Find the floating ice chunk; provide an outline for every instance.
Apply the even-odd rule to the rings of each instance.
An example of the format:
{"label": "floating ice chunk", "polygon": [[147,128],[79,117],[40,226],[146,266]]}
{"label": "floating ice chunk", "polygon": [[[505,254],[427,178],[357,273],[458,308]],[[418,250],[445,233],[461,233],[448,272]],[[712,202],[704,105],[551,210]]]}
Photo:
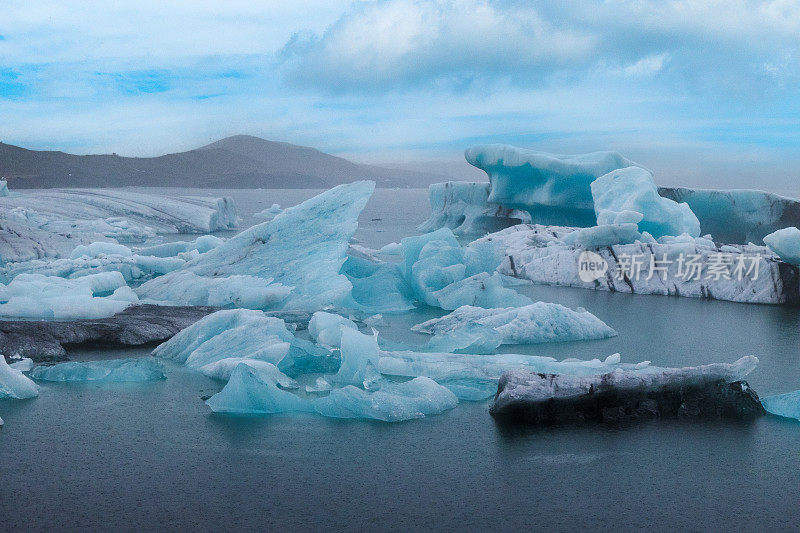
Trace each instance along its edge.
{"label": "floating ice chunk", "polygon": [[638,227],[636,223],[626,223],[620,224],[611,224],[580,229],[566,235],[562,240],[563,243],[571,246],[576,246],[585,249],[599,248],[622,244],[627,244],[642,240],[642,234],[638,231]]}
{"label": "floating ice chunk", "polygon": [[260,366],[253,366],[245,364],[236,365],[227,383],[221,391],[209,398],[206,402],[213,412],[244,415],[257,415],[308,411],[310,406],[299,397],[278,387],[276,375],[281,373],[275,367],[268,369],[268,364]]}
{"label": "floating ice chunk", "polygon": [[88,245],[80,245],[75,248],[70,255],[70,259],[77,259],[82,257],[95,258],[99,256],[110,256],[114,255],[128,257],[133,255],[132,250],[126,246],[120,244],[104,242],[95,242]]}
{"label": "floating ice chunk", "polygon": [[[189,292],[191,285],[213,285],[217,279],[238,275],[269,280],[291,291],[280,303],[270,299],[263,308],[301,311],[311,311],[340,304],[350,295],[352,284],[340,270],[345,261],[348,244],[357,227],[357,218],[374,190],[374,182],[357,182],[339,186],[284,211],[272,220],[247,229],[224,243],[189,262],[182,269],[145,283],[138,289],[139,297],[175,303],[196,303],[197,292]],[[186,294],[170,288],[178,284]]]}
{"label": "floating ice chunk", "polygon": [[529,298],[503,286],[503,278],[499,273],[489,274],[481,273],[451,284],[433,293],[439,308],[447,310],[453,310],[465,305],[489,308],[505,305],[518,306],[524,306],[532,303]]}
{"label": "floating ice chunk", "polygon": [[745,383],[735,383],[752,371],[758,361],[756,357],[746,356],[731,364],[717,363],[695,367],[673,368],[618,369],[593,375],[555,375],[520,369],[505,373],[499,383],[497,395],[490,411],[493,415],[510,417],[516,421],[546,423],[570,420],[617,420],[628,417],[678,416],[751,418],[764,412],[757,396]]}
{"label": "floating ice chunk", "polygon": [[3,180],[0,180],[0,197],[5,197],[9,195],[9,190],[7,185],[7,181]]}
{"label": "floating ice chunk", "polygon": [[328,381],[321,377],[318,377],[315,381],[314,385],[307,385],[304,390],[308,393],[320,393],[327,392],[332,390],[332,385]]}
{"label": "floating ice chunk", "polygon": [[503,344],[531,344],[535,343],[600,339],[616,336],[616,332],[593,314],[581,308],[574,310],[555,303],[537,302],[526,306],[515,308],[511,307],[487,309],[471,306],[461,306],[450,314],[412,326],[412,331],[437,335],[447,334],[473,324],[492,328],[499,333]]}
{"label": "floating ice chunk", "polygon": [[127,285],[121,272],[104,272],[74,279],[70,279],[34,274],[20,274],[7,285],[0,284],[0,316],[53,319],[102,318],[112,316],[139,300]]}
{"label": "floating ice chunk", "polygon": [[328,396],[308,399],[300,397],[279,387],[273,376],[247,365],[241,364],[236,366],[229,381],[221,391],[206,401],[213,412],[243,415],[259,415],[283,413],[314,413],[330,417],[371,419],[394,422],[418,418],[443,412],[456,406],[458,400],[449,390],[427,378],[419,378],[399,384],[387,384],[380,391],[370,392],[351,385],[338,389],[333,389]]}
{"label": "floating ice chunk", "polygon": [[484,354],[493,353],[503,342],[502,335],[492,327],[474,323],[466,323],[446,332],[434,335],[424,347],[424,351],[435,352],[474,354]]}
{"label": "floating ice chunk", "polygon": [[254,214],[252,218],[259,220],[271,220],[283,211],[278,203],[274,203],[272,206],[259,212]]}
{"label": "floating ice chunk", "polygon": [[619,170],[615,170],[598,178],[591,184],[591,188],[598,225],[617,224],[634,220],[641,214],[643,218],[638,223],[638,229],[642,232],[646,231],[656,238],[666,235],[679,235],[687,233],[693,236],[700,236],[700,224],[697,218],[687,204],[681,204],[660,196],[651,172],[639,167],[628,167]]}
{"label": "floating ice chunk", "polygon": [[[251,368],[256,369],[259,374],[268,376],[284,389],[295,389],[299,388],[298,383],[293,379],[280,372],[274,364],[267,361],[253,358],[241,357],[228,357],[230,358],[221,359],[197,368],[201,373],[211,378],[227,382],[231,377],[236,367],[241,364],[247,365]],[[288,343],[285,348],[288,353],[289,346]]]}
{"label": "floating ice chunk", "polygon": [[332,390],[328,396],[314,400],[314,411],[324,416],[340,418],[359,418],[379,420],[389,422],[396,422],[420,418],[441,413],[455,407],[458,402],[457,397],[445,387],[428,378],[420,377],[401,383],[384,384],[381,389],[375,392],[368,392],[353,386],[349,386]]}
{"label": "floating ice chunk", "polygon": [[61,382],[144,382],[165,379],[162,363],[151,357],[120,359],[80,362],[69,362],[61,363],[51,366],[39,366],[33,369],[30,374],[32,378],[40,381]]}
{"label": "floating ice chunk", "polygon": [[342,270],[352,284],[351,297],[344,302],[342,306],[354,308],[364,313],[397,313],[406,311],[414,307],[412,294],[409,286],[402,275],[400,268],[397,264],[378,262],[351,256],[344,263]]}
{"label": "floating ice chunk", "polygon": [[212,235],[203,235],[192,241],[178,241],[142,248],[137,253],[143,256],[168,257],[173,257],[186,252],[196,251],[201,254],[215,248],[225,242],[223,239]]}
{"label": "floating ice chunk", "polygon": [[163,258],[136,255],[126,256],[115,255],[109,256],[101,255],[97,257],[82,256],[75,259],[37,260],[19,263],[14,263],[0,269],[0,277],[10,280],[23,273],[36,274],[69,278],[76,278],[103,272],[120,272],[127,282],[140,281],[161,275],[179,269],[186,261],[173,257]]}
{"label": "floating ice chunk", "polygon": [[199,369],[217,361],[232,357],[241,357],[266,361],[276,365],[288,354],[295,337],[286,327],[284,321],[278,318],[265,316],[263,312],[246,310],[230,310],[217,312],[203,318],[159,346],[153,351],[153,355],[185,364],[193,369]]}
{"label": "floating ice chunk", "polygon": [[659,187],[659,195],[680,202],[686,202],[699,219],[702,232],[712,234],[718,241],[733,244],[746,244],[750,242],[759,244],[766,235],[779,229],[791,226],[800,226],[800,200],[756,190],[715,190]]}
{"label": "floating ice chunk", "polygon": [[503,256],[503,249],[490,241],[479,242],[465,250],[461,247],[450,229],[443,228],[427,234],[402,239],[403,255],[402,271],[416,298],[430,305],[450,309],[454,309],[462,305],[474,305],[492,307],[500,305],[523,305],[531,303],[529,299],[502,285],[502,276],[490,275],[486,271],[493,271],[499,264]]}
{"label": "floating ice chunk", "polygon": [[487,183],[453,182],[431,184],[429,190],[429,199],[431,206],[431,217],[417,228],[422,232],[430,232],[445,227],[460,235],[478,235],[499,230],[516,224],[530,222],[530,216],[527,212],[503,207],[489,202],[491,186]]}
{"label": "floating ice chunk", "polygon": [[344,327],[341,331],[341,364],[337,374],[332,378],[336,383],[357,385],[365,389],[374,389],[380,386],[379,381],[381,377],[377,370],[379,355],[379,349],[377,339],[377,333],[371,336],[363,334],[353,329]]}
{"label": "floating ice chunk", "polygon": [[34,367],[32,358],[23,358],[21,359],[9,364],[9,367],[15,370],[18,370],[22,372],[29,372]]}
{"label": "floating ice chunk", "polygon": [[794,391],[788,393],[770,396],[763,398],[761,402],[766,411],[774,415],[786,418],[790,418],[800,420],[800,391]]}
{"label": "floating ice chunk", "polygon": [[342,316],[322,311],[318,311],[313,314],[308,326],[309,333],[313,340],[321,344],[334,347],[340,347],[343,327],[358,330],[357,324]]}
{"label": "floating ice chunk", "polygon": [[800,229],[793,227],[789,227],[774,232],[764,237],[763,239],[767,246],[784,261],[796,265],[800,265]]}
{"label": "floating ice chunk", "polygon": [[8,398],[13,399],[26,399],[38,396],[39,390],[36,384],[19,370],[10,367],[7,363],[4,356],[0,353],[0,400]]}
{"label": "floating ice chunk", "polygon": [[595,226],[595,214],[590,184],[597,178],[614,170],[636,165],[616,152],[598,152],[576,155],[559,155],[533,151],[500,144],[474,146],[466,150],[465,157],[469,163],[485,171],[489,177],[491,192],[487,201],[509,208],[527,210],[536,222],[551,224],[564,224],[580,226]]}

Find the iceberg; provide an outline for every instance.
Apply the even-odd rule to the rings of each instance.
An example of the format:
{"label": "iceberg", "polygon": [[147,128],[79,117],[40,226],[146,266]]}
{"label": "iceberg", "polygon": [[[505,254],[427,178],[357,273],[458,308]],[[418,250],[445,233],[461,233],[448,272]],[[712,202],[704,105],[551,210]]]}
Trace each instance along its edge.
{"label": "iceberg", "polygon": [[3,180],[0,180],[0,197],[5,197],[9,195],[9,190],[7,185],[7,181]]}
{"label": "iceberg", "polygon": [[449,228],[442,228],[431,233],[404,238],[401,242],[403,258],[400,268],[414,295],[418,300],[432,306],[452,310],[463,305],[475,305],[483,307],[496,307],[500,305],[525,305],[531,303],[530,299],[503,285],[502,276],[487,273],[494,270],[503,258],[502,249],[488,240],[463,249]]}
{"label": "iceberg", "polygon": [[717,363],[695,367],[671,368],[616,369],[610,372],[587,376],[550,374],[521,369],[507,372],[502,376],[490,413],[503,421],[537,424],[547,424],[567,422],[616,422],[641,418],[669,417],[750,419],[765,413],[756,393],[742,379],[756,367],[758,359],[752,356],[746,356],[731,364]]}
{"label": "iceberg", "polygon": [[280,205],[274,202],[271,207],[263,210],[254,214],[253,218],[257,220],[272,220],[276,216],[282,212]]}
{"label": "iceberg", "polygon": [[[482,238],[491,241],[505,251],[505,256],[497,270],[501,274],[541,284],[569,286],[616,292],[669,295],[752,303],[796,305],[800,303],[800,273],[797,266],[781,261],[767,247],[751,245],[718,245],[707,238],[695,238],[688,235],[655,239],[645,232],[640,241],[588,250],[580,246],[566,244],[563,239],[577,228],[534,225],[518,225]],[[588,261],[601,268],[594,273],[582,270]]]}
{"label": "iceberg", "polygon": [[103,256],[115,256],[129,257],[133,255],[132,250],[128,247],[120,244],[107,242],[95,242],[88,245],[80,245],[75,248],[70,255],[69,259],[77,259],[85,257],[90,258],[95,258]]}
{"label": "iceberg", "polygon": [[151,256],[165,258],[173,257],[190,252],[196,251],[197,253],[201,254],[215,248],[225,242],[223,239],[212,235],[203,235],[192,241],[177,241],[141,248],[136,253],[143,256]]}
{"label": "iceberg", "polygon": [[34,321],[14,320],[0,321],[0,353],[4,353],[13,359],[31,358],[37,362],[63,361],[66,357],[65,345],[75,346],[90,345],[101,349],[122,346],[139,346],[151,343],[165,341],[174,335],[215,310],[207,307],[168,307],[149,305],[132,305],[123,311],[108,318],[100,319],[82,319],[66,321]]}
{"label": "iceberg", "polygon": [[661,196],[679,202],[686,202],[698,218],[702,234],[711,234],[720,242],[735,244],[746,244],[750,242],[760,245],[765,236],[780,229],[792,226],[800,226],[800,201],[790,198],[757,190],[737,189],[723,190],[659,187],[658,191]]}
{"label": "iceberg", "polygon": [[35,274],[22,274],[16,277],[7,285],[0,284],[0,316],[5,317],[35,318],[60,320],[69,319],[105,318],[120,312],[132,304],[138,302],[138,298],[127,285],[121,272],[104,272],[71,279]]}
{"label": "iceberg", "polygon": [[487,326],[499,334],[503,344],[523,344],[600,339],[616,336],[616,332],[593,314],[581,308],[573,310],[559,304],[541,302],[537,302],[526,306],[488,309],[471,306],[461,306],[450,314],[412,326],[412,331],[436,335],[449,334],[471,325]]}
{"label": "iceberg", "polygon": [[491,188],[488,201],[506,208],[528,211],[534,221],[549,224],[563,224],[581,226],[592,226],[596,224],[592,194],[590,186],[596,179],[614,170],[637,165],[616,152],[598,152],[576,155],[560,155],[533,151],[500,144],[474,146],[466,150],[465,157],[470,164],[485,171],[489,178]]}
{"label": "iceberg", "polygon": [[37,366],[29,373],[32,378],[39,381],[62,382],[122,383],[127,382],[145,382],[166,379],[162,364],[151,357],[105,360],[82,362],[66,362],[48,366]]}
{"label": "iceberg", "polygon": [[5,399],[27,399],[37,397],[39,393],[38,386],[18,369],[11,368],[6,361],[4,356],[0,353],[0,400]]}
{"label": "iceberg", "polygon": [[445,227],[451,229],[455,235],[479,235],[500,230],[517,224],[530,222],[530,215],[525,211],[507,208],[489,202],[491,187],[488,183],[454,182],[432,184],[429,188],[429,199],[431,207],[431,217],[418,227],[419,231],[426,233]]}
{"label": "iceberg", "polygon": [[399,265],[392,263],[386,263],[375,258],[369,259],[353,256],[351,252],[344,265],[342,270],[352,285],[351,295],[342,305],[359,311],[363,314],[401,313],[414,308],[413,298],[410,287],[403,276]]}
{"label": "iceberg", "polygon": [[237,366],[225,387],[206,402],[213,412],[240,415],[261,415],[285,413],[311,413],[334,418],[357,418],[396,422],[414,419],[441,413],[456,406],[458,401],[454,394],[444,387],[427,378],[417,378],[406,382],[385,384],[379,391],[370,392],[351,385],[331,390],[327,396],[311,398],[302,397],[282,389],[272,375],[242,364]]}
{"label": "iceberg", "polygon": [[334,314],[322,311],[318,311],[313,314],[308,326],[309,335],[317,343],[339,348],[341,345],[343,327],[358,331],[358,327],[353,321],[339,315]]}
{"label": "iceberg", "polygon": [[800,391],[794,391],[788,393],[770,396],[763,398],[761,402],[765,410],[769,413],[776,416],[800,420]]}
{"label": "iceberg", "polygon": [[185,365],[213,377],[220,377],[221,367],[208,366],[228,358],[239,358],[264,361],[280,367],[282,371],[304,373],[329,371],[338,367],[339,361],[329,349],[317,346],[309,341],[295,337],[281,318],[267,316],[263,311],[235,309],[215,312],[197,321],[154,349],[153,355]]}
{"label": "iceberg", "polygon": [[644,237],[639,231],[637,223],[623,223],[619,224],[610,224],[577,229],[563,237],[561,241],[565,244],[586,249],[593,249],[606,247],[621,244],[631,244],[637,241],[643,241]]}
{"label": "iceberg", "polygon": [[348,244],[356,229],[358,216],[372,194],[374,183],[364,181],[339,186],[284,211],[272,220],[249,228],[209,251],[190,261],[181,269],[144,283],[137,290],[140,297],[147,300],[181,304],[209,305],[216,290],[228,295],[216,304],[236,305],[236,299],[248,300],[249,288],[258,279],[259,298],[248,306],[257,306],[262,309],[275,309],[299,311],[313,311],[340,304],[351,294],[352,284],[340,271],[346,259]]}
{"label": "iceberg", "polygon": [[800,229],[793,227],[781,229],[767,235],[763,239],[766,245],[785,262],[795,265],[800,265]]}
{"label": "iceberg", "polygon": [[[79,224],[83,222],[100,221],[113,222],[123,220],[135,227],[146,227],[159,234],[174,233],[206,233],[234,228],[239,223],[233,199],[227,198],[199,197],[178,197],[172,198],[133,192],[128,190],[106,189],[43,189],[0,198],[0,211],[10,211],[14,209],[22,209],[36,216],[41,223],[39,227],[46,228],[50,225]],[[124,239],[124,235],[110,235]]]}
{"label": "iceberg", "polygon": [[681,235],[685,233],[695,238],[700,235],[700,223],[688,205],[664,198],[659,195],[651,172],[639,167],[632,166],[610,172],[596,179],[590,184],[598,226],[625,223],[637,223],[639,231],[646,232],[657,238],[667,235]]}

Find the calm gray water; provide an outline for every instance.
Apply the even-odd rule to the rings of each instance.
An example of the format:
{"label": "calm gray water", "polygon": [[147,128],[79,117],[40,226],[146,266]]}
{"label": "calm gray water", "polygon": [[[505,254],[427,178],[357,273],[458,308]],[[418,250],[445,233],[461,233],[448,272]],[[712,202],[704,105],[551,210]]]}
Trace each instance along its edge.
{"label": "calm gray water", "polygon": [[[440,416],[398,424],[302,417],[236,418],[212,415],[199,397],[217,392],[220,384],[181,367],[168,366],[168,380],[154,384],[113,386],[46,384],[37,400],[0,403],[0,414],[7,424],[0,434],[0,530],[177,530],[194,529],[317,531],[331,529],[364,530],[600,530],[797,530],[800,526],[800,423],[765,417],[751,424],[721,423],[653,422],[624,429],[588,428],[513,430],[496,426],[488,414],[488,403],[466,403]],[[745,354],[757,354],[762,363],[748,380],[761,395],[800,389],[800,312],[796,309],[652,296],[635,296],[564,288],[528,286],[521,290],[539,299],[588,308],[620,332],[619,338],[600,341],[517,347],[508,350],[559,357],[600,358],[619,351],[624,360],[675,366],[734,360]],[[378,246],[408,235],[428,214],[425,192],[378,190],[363,214],[358,236],[367,245]],[[277,202],[286,207],[312,195],[315,191],[230,191],[246,215]],[[396,318],[380,330],[387,338],[420,343],[425,338],[409,332],[407,326],[440,313],[429,308]],[[147,354],[136,351],[110,354],[80,353],[77,358]]]}

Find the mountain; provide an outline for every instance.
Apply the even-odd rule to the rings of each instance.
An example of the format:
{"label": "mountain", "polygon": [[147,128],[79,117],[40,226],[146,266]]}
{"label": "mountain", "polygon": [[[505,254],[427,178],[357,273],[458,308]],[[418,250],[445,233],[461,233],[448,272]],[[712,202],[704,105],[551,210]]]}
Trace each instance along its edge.
{"label": "mountain", "polygon": [[193,150],[148,158],[123,157],[116,155],[75,155],[57,151],[35,151],[0,142],[0,179],[6,179],[10,189],[66,187],[104,187],[149,186],[218,188],[326,188],[342,183],[365,179],[375,180],[379,187],[423,187],[435,182],[449,180],[447,176],[411,170],[386,168],[354,163],[345,159],[327,154],[313,148],[271,141],[251,136],[239,135],[226,138]]}

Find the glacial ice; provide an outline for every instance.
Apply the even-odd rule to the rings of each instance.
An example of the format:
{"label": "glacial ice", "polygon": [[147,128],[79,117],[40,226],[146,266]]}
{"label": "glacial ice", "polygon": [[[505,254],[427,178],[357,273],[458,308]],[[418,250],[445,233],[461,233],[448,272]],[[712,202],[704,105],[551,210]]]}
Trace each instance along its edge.
{"label": "glacial ice", "polygon": [[502,249],[488,240],[466,248],[462,248],[449,228],[442,228],[430,233],[405,238],[401,242],[403,253],[402,272],[417,299],[429,305],[451,310],[464,305],[475,305],[483,307],[496,307],[500,305],[525,305],[532,302],[526,297],[503,286],[502,277],[488,272],[493,272],[503,257]]}
{"label": "glacial ice", "polygon": [[537,302],[523,307],[512,307],[489,309],[470,306],[459,307],[450,314],[415,325],[411,330],[437,336],[457,331],[469,325],[478,325],[488,327],[499,333],[503,344],[528,344],[550,342],[588,340],[608,338],[616,335],[615,331],[594,315],[583,309],[573,310],[557,303]]}
{"label": "glacial ice", "polygon": [[795,391],[787,393],[775,395],[762,398],[761,402],[767,412],[776,416],[800,420],[800,391]]}
{"label": "glacial ice", "polygon": [[203,235],[192,241],[176,241],[142,248],[137,250],[137,254],[144,256],[151,256],[165,258],[178,256],[180,254],[195,251],[201,254],[215,248],[226,241],[213,235]]}
{"label": "glacial ice", "polygon": [[687,203],[699,220],[702,234],[712,234],[717,241],[734,244],[746,244],[750,242],[760,244],[765,236],[780,229],[792,226],[800,226],[800,204],[799,200],[757,190],[736,189],[730,190],[717,190],[659,187],[659,194],[674,201]]}
{"label": "glacial ice", "polygon": [[70,254],[70,259],[89,258],[96,258],[102,256],[118,256],[129,257],[133,255],[132,250],[128,247],[117,243],[101,242],[95,242],[88,245],[79,245]]}
{"label": "glacial ice", "polygon": [[800,229],[793,227],[790,227],[778,230],[764,237],[763,239],[767,246],[784,261],[796,265],[800,265]]}
{"label": "glacial ice", "polygon": [[246,365],[238,365],[224,388],[206,402],[213,412],[243,415],[260,415],[284,413],[313,413],[327,417],[372,419],[390,422],[403,421],[440,413],[457,406],[458,399],[448,389],[427,378],[418,378],[402,383],[387,383],[378,391],[370,392],[351,385],[331,390],[328,395],[314,398],[302,397],[282,389],[273,377]]}
{"label": "glacial ice", "polygon": [[272,219],[283,211],[278,203],[273,203],[272,206],[254,214],[253,218],[257,220],[263,220],[267,221]]}
{"label": "glacial ice", "polygon": [[681,204],[659,196],[652,173],[640,167],[628,167],[610,172],[600,177],[590,184],[598,225],[637,223],[639,231],[646,231],[656,238],[666,235],[680,235],[686,233],[694,237],[700,236],[700,224],[697,218],[687,204]]}
{"label": "glacial ice", "polygon": [[16,277],[7,285],[0,284],[0,316],[28,318],[55,319],[102,318],[112,316],[138,301],[137,297],[127,285],[121,272],[104,272],[71,279],[35,274],[22,274]]}
{"label": "glacial ice", "polygon": [[9,195],[9,190],[7,185],[7,181],[3,180],[0,180],[0,197],[5,197]]}
{"label": "glacial ice", "polygon": [[77,278],[92,274],[104,272],[120,272],[127,282],[142,281],[156,277],[178,269],[184,265],[186,261],[177,257],[159,257],[135,255],[112,255],[98,254],[97,258],[84,255],[73,259],[35,260],[8,264],[0,268],[0,281],[9,281],[21,274],[35,274],[68,278]]}
{"label": "glacial ice", "polygon": [[18,370],[22,372],[30,372],[34,365],[32,358],[23,358],[13,362],[9,364],[9,367],[15,370]]}
{"label": "glacial ice", "polygon": [[0,399],[25,399],[37,397],[39,392],[38,386],[18,369],[11,368],[6,361],[4,356],[0,353]]}
{"label": "glacial ice", "polygon": [[349,328],[357,331],[358,327],[354,322],[342,316],[322,311],[318,311],[313,314],[308,326],[309,334],[314,341],[318,343],[337,348],[341,346],[342,332],[343,328]]}
{"label": "glacial ice", "polygon": [[[181,269],[144,283],[137,291],[141,298],[179,304],[209,305],[214,291],[224,291],[229,297],[221,299],[235,305],[236,299],[245,299],[256,278],[261,278],[259,289],[262,296],[256,304],[259,308],[304,311],[313,311],[340,304],[350,295],[352,284],[340,270],[345,261],[348,244],[357,227],[357,218],[374,190],[374,182],[357,182],[339,186],[284,211],[272,220],[252,227],[189,262]],[[238,279],[232,276],[247,276]]]}
{"label": "glacial ice", "polygon": [[368,390],[380,387],[379,381],[381,377],[377,370],[379,355],[379,348],[377,340],[377,332],[373,335],[366,335],[349,328],[342,328],[341,333],[341,363],[337,374],[331,379],[338,384],[355,385]]}
{"label": "glacial ice", "polygon": [[592,375],[553,375],[519,368],[505,373],[500,380],[496,397],[490,411],[492,415],[507,417],[517,422],[547,423],[584,420],[617,421],[626,418],[669,416],[683,416],[713,418],[726,417],[749,419],[764,413],[757,396],[742,379],[755,368],[758,358],[746,356],[731,364],[717,363],[694,367],[674,368],[616,369],[610,372]]}
{"label": "glacial ice", "polygon": [[365,314],[400,313],[414,308],[413,297],[409,286],[403,276],[399,265],[394,263],[388,263],[375,259],[356,257],[351,254],[341,269],[352,285],[350,297],[343,302],[343,306],[357,310]]}
{"label": "glacial ice", "polygon": [[621,244],[629,244],[643,240],[643,236],[639,231],[636,223],[622,223],[620,224],[610,224],[578,229],[564,236],[561,240],[564,244],[585,249],[593,249],[606,247]]}
{"label": "glacial ice", "polygon": [[[123,219],[134,226],[150,228],[157,233],[204,233],[233,228],[238,222],[234,202],[229,198],[197,197],[177,197],[173,198],[113,189],[43,189],[35,191],[5,196],[0,202],[0,210],[5,211],[21,208],[38,218],[42,227],[67,223],[102,221]],[[115,238],[121,235],[108,235]]]}
{"label": "glacial ice", "polygon": [[479,235],[499,230],[517,224],[530,222],[530,215],[525,211],[505,208],[489,202],[491,187],[488,183],[454,182],[432,184],[429,189],[429,199],[431,206],[431,217],[417,228],[422,232],[430,232],[445,227],[449,228],[457,235]]}
{"label": "glacial ice", "polygon": [[161,380],[166,378],[162,363],[151,357],[104,360],[81,362],[65,362],[50,366],[37,366],[29,373],[32,378],[39,381],[60,382],[95,382],[109,383],[144,382]]}
{"label": "glacial ice", "polygon": [[576,155],[559,155],[533,151],[500,144],[473,146],[465,151],[467,162],[487,172],[491,187],[488,201],[506,208],[526,210],[536,222],[582,226],[594,226],[596,221],[590,184],[599,177],[612,171],[636,165],[616,152],[598,152]]}
{"label": "glacial ice", "polygon": [[733,245],[719,246],[707,238],[686,235],[674,237],[666,236],[654,241],[646,232],[640,241],[591,250],[608,267],[601,277],[586,281],[579,274],[579,263],[586,250],[565,244],[563,239],[577,228],[534,225],[518,225],[482,238],[491,241],[505,251],[505,257],[496,271],[502,274],[541,284],[560,285],[628,293],[672,295],[742,302],[771,304],[800,303],[800,289],[797,284],[795,267],[782,262],[767,247],[751,245]]}

